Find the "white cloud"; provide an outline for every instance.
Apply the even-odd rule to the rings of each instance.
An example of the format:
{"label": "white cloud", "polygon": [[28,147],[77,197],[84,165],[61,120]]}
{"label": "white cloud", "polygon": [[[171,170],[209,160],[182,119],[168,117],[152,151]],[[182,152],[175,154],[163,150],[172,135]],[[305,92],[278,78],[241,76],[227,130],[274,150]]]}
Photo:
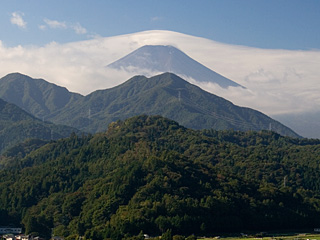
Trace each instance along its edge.
{"label": "white cloud", "polygon": [[80,34],[86,34],[87,32],[87,30],[78,23],[77,23],[73,25],[72,26],[72,27],[75,32],[75,33]]}
{"label": "white cloud", "polygon": [[56,20],[50,20],[46,18],[45,17],[44,21],[50,28],[57,29],[66,29],[67,27],[66,23],[64,22],[60,22]]}
{"label": "white cloud", "polygon": [[24,13],[17,12],[13,12],[11,15],[11,19],[10,20],[12,24],[16,25],[21,28],[26,29],[27,25],[27,24],[24,20],[23,18],[24,14]]}
{"label": "white cloud", "polygon": [[285,113],[304,112],[320,110],[320,86],[319,82],[320,70],[319,66],[320,58],[320,51],[303,51],[271,50],[245,47],[224,44],[205,39],[168,31],[148,31],[139,33],[106,38],[99,37],[90,40],[65,44],[52,43],[42,47],[21,47],[7,48],[0,43],[0,77],[12,72],[20,72],[36,78],[43,78],[49,81],[65,87],[72,91],[87,94],[94,90],[113,87],[125,81],[131,77],[129,73],[108,69],[104,67],[143,45],[151,44],[174,45],[194,59],[215,71],[246,87],[247,89],[234,88],[224,89],[209,83],[199,83],[194,80],[190,80],[197,84],[204,89],[229,100],[238,105],[254,108],[270,115]]}
{"label": "white cloud", "polygon": [[54,29],[72,29],[75,33],[80,35],[81,34],[86,34],[87,32],[87,30],[78,23],[73,24],[67,23],[63,21],[52,20],[45,18],[44,21],[46,25],[41,25],[40,24],[39,29],[43,30],[47,29],[47,27]]}

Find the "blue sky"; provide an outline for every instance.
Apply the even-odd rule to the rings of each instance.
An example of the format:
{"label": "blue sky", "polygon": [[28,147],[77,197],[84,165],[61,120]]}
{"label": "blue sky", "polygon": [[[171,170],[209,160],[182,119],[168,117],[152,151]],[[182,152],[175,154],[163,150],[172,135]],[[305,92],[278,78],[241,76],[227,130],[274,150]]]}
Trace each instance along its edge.
{"label": "blue sky", "polygon": [[66,0],[2,0],[0,11],[0,39],[6,47],[35,45],[42,46],[51,42],[65,43],[90,39],[98,36],[107,37],[149,30],[169,30],[206,38],[225,43],[263,48],[288,49],[320,49],[320,0],[314,0],[190,0],[186,1],[174,0]]}

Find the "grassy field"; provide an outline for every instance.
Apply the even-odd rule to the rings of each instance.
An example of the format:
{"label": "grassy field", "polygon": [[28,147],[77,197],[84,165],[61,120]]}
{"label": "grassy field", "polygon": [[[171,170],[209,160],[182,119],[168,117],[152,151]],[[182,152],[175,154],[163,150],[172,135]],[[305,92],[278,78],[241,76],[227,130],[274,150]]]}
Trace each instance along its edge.
{"label": "grassy field", "polygon": [[243,237],[225,237],[207,238],[199,238],[199,240],[213,240],[217,239],[230,240],[271,240],[314,240],[320,240],[320,234],[300,234],[286,235],[276,234],[278,235],[263,237],[255,237],[251,236]]}

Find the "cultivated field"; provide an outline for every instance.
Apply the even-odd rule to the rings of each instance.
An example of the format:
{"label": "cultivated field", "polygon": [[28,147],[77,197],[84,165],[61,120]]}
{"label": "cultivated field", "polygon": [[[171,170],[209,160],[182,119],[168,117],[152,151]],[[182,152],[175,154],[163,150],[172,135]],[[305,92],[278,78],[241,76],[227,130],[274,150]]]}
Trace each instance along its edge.
{"label": "cultivated field", "polygon": [[255,237],[251,236],[243,237],[224,237],[206,238],[199,238],[199,240],[201,239],[204,240],[213,240],[217,239],[230,240],[320,240],[320,234],[302,234],[284,235],[280,235],[278,234],[274,236],[260,237]]}

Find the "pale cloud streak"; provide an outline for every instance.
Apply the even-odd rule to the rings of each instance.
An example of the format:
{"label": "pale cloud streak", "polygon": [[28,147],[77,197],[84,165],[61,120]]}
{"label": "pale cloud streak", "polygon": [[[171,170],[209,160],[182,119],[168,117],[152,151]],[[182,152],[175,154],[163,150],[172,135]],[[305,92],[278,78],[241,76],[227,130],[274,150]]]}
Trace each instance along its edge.
{"label": "pale cloud streak", "polygon": [[52,20],[45,18],[44,21],[50,28],[57,29],[66,29],[67,27],[66,23],[64,22],[59,21],[55,20]]}
{"label": "pale cloud streak", "polygon": [[70,27],[75,31],[75,33],[80,35],[82,34],[86,34],[87,32],[87,30],[78,23],[75,24]]}
{"label": "pale cloud streak", "polygon": [[11,15],[11,16],[10,20],[12,24],[16,25],[21,28],[24,29],[26,29],[27,25],[27,23],[25,22],[23,18],[24,14],[25,13],[17,12],[13,12]]}
{"label": "pale cloud streak", "polygon": [[51,20],[46,18],[43,20],[45,24],[39,25],[39,29],[42,30],[46,30],[47,28],[56,29],[72,29],[75,33],[80,35],[88,33],[87,32],[87,30],[79,23],[71,24],[73,23],[67,23],[63,21]]}

